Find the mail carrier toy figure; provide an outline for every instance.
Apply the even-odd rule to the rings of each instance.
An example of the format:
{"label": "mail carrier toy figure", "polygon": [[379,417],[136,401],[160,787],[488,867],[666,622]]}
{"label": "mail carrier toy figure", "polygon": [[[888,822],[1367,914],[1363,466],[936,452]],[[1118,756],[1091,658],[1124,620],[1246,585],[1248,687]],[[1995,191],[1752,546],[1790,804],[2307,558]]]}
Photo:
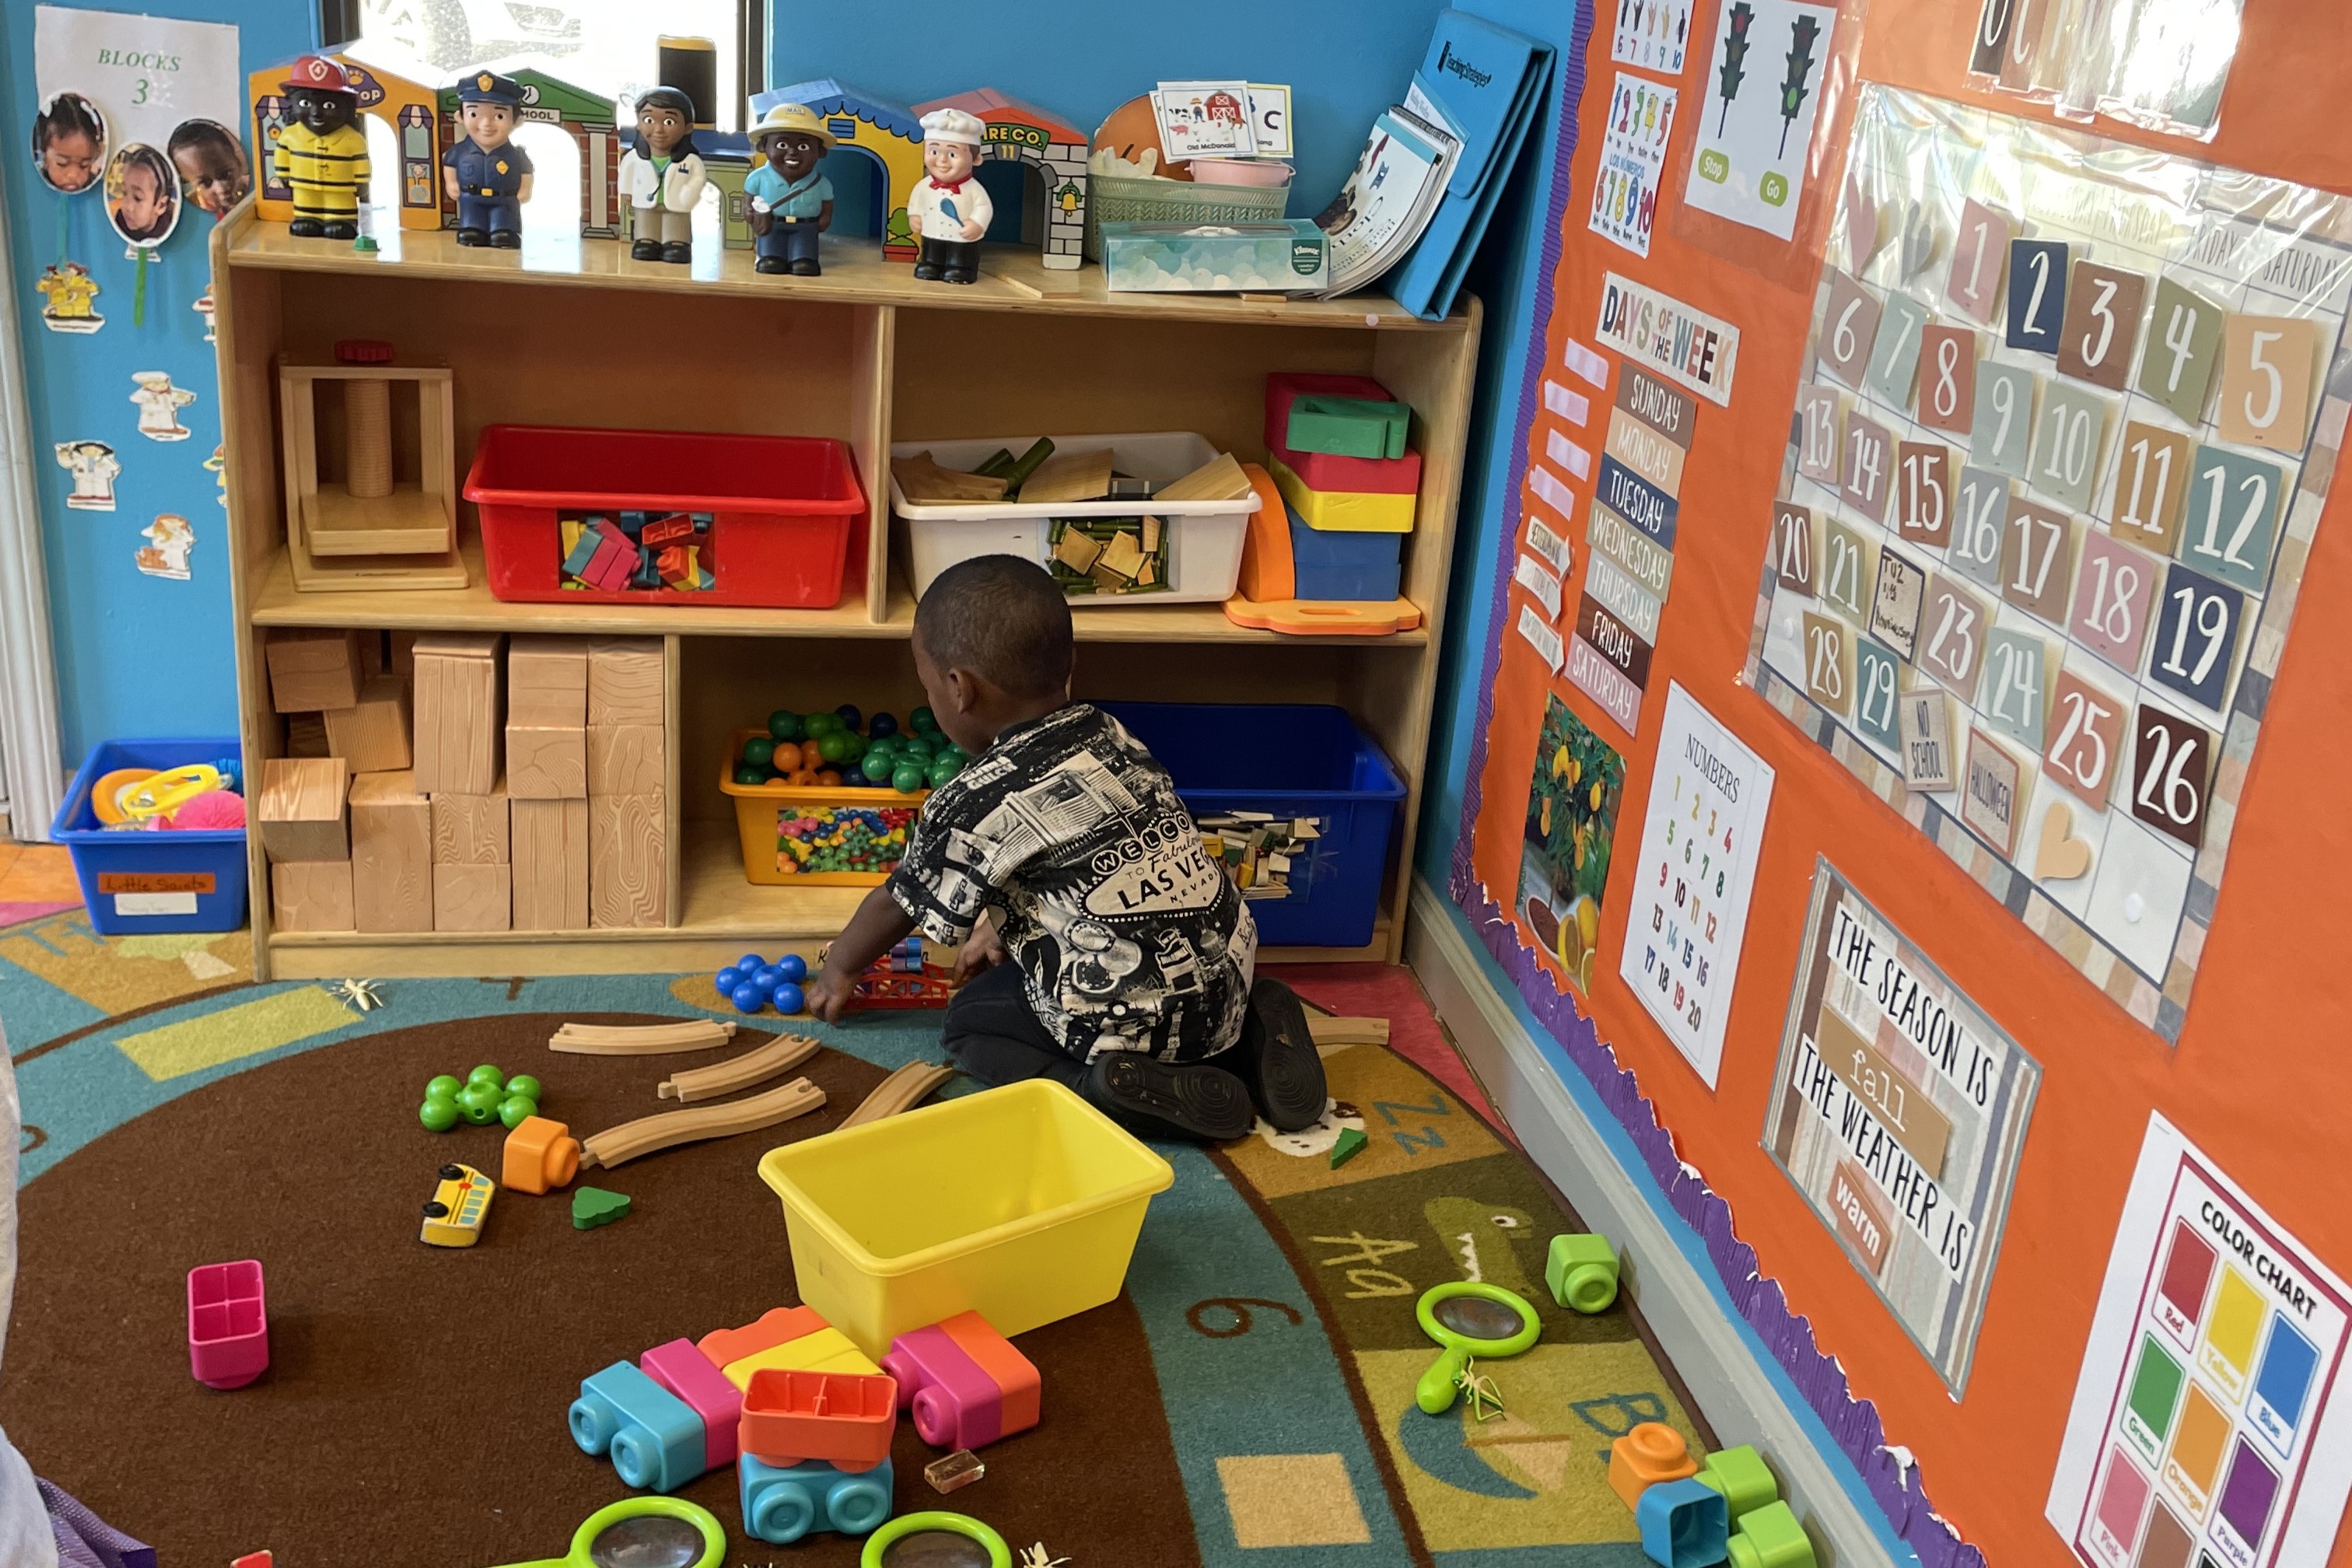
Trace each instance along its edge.
{"label": "mail carrier toy figure", "polygon": [[510,141],[525,93],[517,81],[487,70],[477,70],[458,85],[459,116],[466,133],[442,155],[444,190],[457,202],[457,242],[462,246],[514,248],[520,245],[520,207],[531,195],[533,167],[526,153]]}
{"label": "mail carrier toy figure", "polygon": [[354,125],[358,100],[341,67],[321,56],[309,55],[297,60],[283,85],[290,121],[279,135],[273,154],[274,174],[290,186],[293,214],[289,231],[295,237],[348,240],[358,237],[357,209],[365,197],[371,171],[364,134]]}
{"label": "mail carrier toy figure", "polygon": [[821,162],[836,142],[823,120],[804,105],[786,102],[773,105],[750,133],[752,145],[767,161],[745,180],[758,273],[820,276],[819,235],[830,227],[835,192],[821,170]]}
{"label": "mail carrier toy figure", "polygon": [[926,176],[916,183],[908,201],[908,224],[921,242],[913,275],[918,279],[968,284],[978,281],[978,246],[993,218],[992,204],[975,174],[984,132],[983,121],[968,111],[946,107],[921,117]]}

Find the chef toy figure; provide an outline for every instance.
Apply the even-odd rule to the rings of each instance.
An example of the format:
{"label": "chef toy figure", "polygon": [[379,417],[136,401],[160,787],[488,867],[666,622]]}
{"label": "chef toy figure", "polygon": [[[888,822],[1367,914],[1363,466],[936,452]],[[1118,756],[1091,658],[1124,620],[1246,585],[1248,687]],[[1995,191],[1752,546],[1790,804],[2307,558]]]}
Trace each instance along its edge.
{"label": "chef toy figure", "polygon": [[636,134],[618,170],[619,194],[633,215],[632,258],[688,264],[691,259],[692,216],[707,185],[706,170],[693,141],[695,106],[687,93],[675,88],[656,87],[635,100]]}
{"label": "chef toy figure", "polygon": [[821,171],[822,159],[835,145],[834,136],[822,119],[804,104],[781,103],[771,108],[751,132],[751,145],[767,162],[749,175],[745,184],[757,257],[754,268],[761,273],[819,276],[818,236],[830,226],[834,210],[835,189]]}
{"label": "chef toy figure", "polygon": [[526,152],[510,142],[525,91],[517,81],[487,70],[478,70],[459,84],[459,118],[467,134],[442,155],[445,192],[457,203],[457,241],[460,246],[515,248],[520,245],[520,205],[530,198],[533,169]]}
{"label": "chef toy figure", "polygon": [[290,121],[278,137],[272,156],[273,174],[291,187],[292,217],[289,232],[297,237],[348,240],[356,239],[358,207],[364,199],[371,171],[365,136],[354,124],[359,99],[340,65],[313,54],[298,58],[283,86]]}
{"label": "chef toy figure", "polygon": [[921,240],[913,275],[918,279],[971,285],[978,279],[978,245],[993,218],[992,203],[974,175],[983,138],[983,121],[967,111],[945,107],[921,117],[926,176],[917,182],[907,204],[910,228]]}

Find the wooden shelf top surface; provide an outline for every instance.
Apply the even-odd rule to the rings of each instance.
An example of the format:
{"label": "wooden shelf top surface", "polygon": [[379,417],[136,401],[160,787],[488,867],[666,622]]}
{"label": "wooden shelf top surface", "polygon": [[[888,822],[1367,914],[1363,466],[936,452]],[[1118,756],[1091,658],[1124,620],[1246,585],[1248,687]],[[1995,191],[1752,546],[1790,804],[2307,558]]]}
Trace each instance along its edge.
{"label": "wooden shelf top surface", "polygon": [[1250,300],[1237,296],[1110,292],[1103,268],[1091,263],[1071,270],[1048,270],[1034,247],[992,244],[984,249],[981,281],[969,286],[918,281],[908,263],[886,260],[876,238],[826,237],[822,276],[812,278],[758,274],[751,252],[699,244],[691,265],[635,261],[623,241],[529,233],[519,250],[459,247],[452,230],[416,230],[382,223],[374,231],[380,249],[373,254],[355,252],[350,243],[293,237],[285,225],[257,220],[248,209],[225,221],[215,240],[215,259],[236,268],[644,289],[839,304],[1034,312],[1286,326],[1444,331],[1466,331],[1471,316],[1465,301],[1444,321],[1428,322],[1404,310],[1384,293],[1366,292],[1338,300]]}

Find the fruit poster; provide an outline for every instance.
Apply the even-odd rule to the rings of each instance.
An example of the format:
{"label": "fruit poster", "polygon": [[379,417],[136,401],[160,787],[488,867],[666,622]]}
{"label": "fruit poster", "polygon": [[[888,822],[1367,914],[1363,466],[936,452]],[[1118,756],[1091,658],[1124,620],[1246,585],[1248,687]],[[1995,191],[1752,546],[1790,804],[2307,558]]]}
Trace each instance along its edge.
{"label": "fruit poster", "polygon": [[1699,122],[1685,197],[1686,205],[1787,240],[1793,237],[1836,16],[1834,6],[1788,0],[1729,0],[1720,11],[1708,74],[1698,82],[1692,108]]}
{"label": "fruit poster", "polygon": [[1624,763],[1620,754],[1553,695],[1547,703],[1528,796],[1517,902],[1528,927],[1577,990],[1590,993],[1602,897],[1612,856],[1616,817],[1622,795]]}
{"label": "fruit poster", "polygon": [[2352,1324],[2352,1290],[2158,1113],[2151,1116],[2109,1260],[2044,1515],[2085,1568],[2316,1568],[2326,1562],[2352,1488],[2352,1405],[2327,1397],[2344,1373]]}
{"label": "fruit poster", "polygon": [[1634,900],[1620,963],[1620,975],[1711,1089],[1716,1086],[1724,1045],[1725,1020],[1737,972],[1774,771],[1676,684],[1670,682],[1639,856],[1633,872]]}
{"label": "fruit poster", "polygon": [[2041,1067],[1864,899],[1826,858],[1820,858],[1764,1131],[1764,1144],[1957,1397],[1965,1385]]}

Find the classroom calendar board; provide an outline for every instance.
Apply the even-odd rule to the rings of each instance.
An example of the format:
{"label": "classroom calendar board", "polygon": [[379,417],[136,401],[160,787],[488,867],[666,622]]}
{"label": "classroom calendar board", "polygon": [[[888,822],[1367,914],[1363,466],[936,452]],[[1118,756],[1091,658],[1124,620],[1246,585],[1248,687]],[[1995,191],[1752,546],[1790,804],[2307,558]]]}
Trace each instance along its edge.
{"label": "classroom calendar board", "polygon": [[2168,1042],[2178,1038],[2228,858],[2231,830],[2347,417],[2347,372],[2337,360],[2352,271],[2343,198],[1873,85],[1864,86],[1803,363],[1745,675],[1751,683],[2101,990]]}

